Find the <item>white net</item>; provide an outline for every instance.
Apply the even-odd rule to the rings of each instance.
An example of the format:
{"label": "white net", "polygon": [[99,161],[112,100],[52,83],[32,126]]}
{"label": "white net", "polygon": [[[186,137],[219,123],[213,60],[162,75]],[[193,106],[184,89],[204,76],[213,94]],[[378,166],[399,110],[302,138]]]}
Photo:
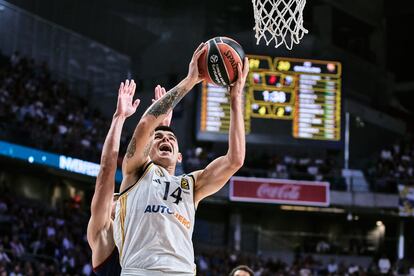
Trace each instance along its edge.
{"label": "white net", "polygon": [[287,49],[291,50],[294,44],[298,44],[304,35],[309,31],[303,27],[303,10],[307,0],[252,0],[254,11],[255,25],[254,29],[256,33],[255,35],[258,45],[263,38],[268,46],[273,40],[276,48],[280,46],[284,43]]}

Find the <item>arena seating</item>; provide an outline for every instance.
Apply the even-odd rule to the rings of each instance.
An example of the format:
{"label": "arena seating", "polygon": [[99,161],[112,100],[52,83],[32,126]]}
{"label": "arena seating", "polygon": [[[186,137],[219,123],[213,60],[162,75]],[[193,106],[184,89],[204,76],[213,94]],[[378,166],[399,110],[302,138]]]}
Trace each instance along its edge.
{"label": "arena seating", "polygon": [[[54,79],[46,64],[38,64],[34,60],[22,56],[17,52],[10,57],[0,56],[0,139],[45,150],[80,158],[98,163],[106,131],[109,127],[109,119],[105,118],[101,113],[90,106],[85,98],[74,96],[74,92],[69,90],[65,82]],[[237,174],[241,176],[248,176],[318,181],[329,181],[334,190],[346,190],[346,184],[340,168],[334,158],[322,156],[316,157],[309,157],[298,155],[280,155],[264,154],[260,155],[248,154],[244,166]],[[375,164],[365,171],[370,183],[372,191],[396,193],[397,181],[414,182],[414,158],[413,143],[407,143],[397,144],[382,151]],[[187,172],[201,168],[218,155],[210,151],[191,147],[185,151],[184,168]],[[130,135],[125,131],[121,143],[121,151],[125,150]]]}
{"label": "arena seating", "polygon": [[[56,208],[51,208],[36,201],[32,201],[15,196],[7,196],[3,195],[0,199],[0,266],[0,275],[92,275],[92,269],[90,261],[90,250],[86,241],[86,227],[89,215],[72,202],[61,203]],[[369,267],[360,267],[349,262],[338,262],[333,254],[331,261],[327,264],[309,255],[302,255],[299,251],[293,263],[288,264],[282,261],[249,254],[244,254],[223,249],[196,249],[196,262],[198,269],[197,275],[207,276],[228,275],[229,271],[238,264],[246,264],[253,268],[257,275],[265,276],[276,275],[316,275],[346,275],[378,275],[379,263],[377,258]],[[407,275],[411,264],[400,263],[392,265],[391,270],[397,270]],[[367,274],[357,274],[358,271]]]}
{"label": "arena seating", "polygon": [[371,190],[382,192],[397,192],[397,184],[403,184],[414,185],[414,142],[410,139],[407,140],[396,142],[392,145],[387,147],[384,147],[371,164],[367,170],[367,174],[371,181],[372,185]]}
{"label": "arena seating", "polygon": [[[334,190],[346,190],[345,179],[342,178],[341,171],[333,158],[329,157],[307,157],[289,154],[281,155],[263,153],[261,154],[247,154],[244,166],[236,175],[242,176],[285,179],[317,181],[329,181]],[[188,172],[197,170],[203,168],[217,156],[213,152],[197,146],[197,148],[187,149],[184,160],[184,169]]]}
{"label": "arena seating", "polygon": [[[17,51],[8,60],[5,56],[0,58],[0,139],[45,150],[68,155],[90,161],[98,162],[106,133],[109,128],[110,120],[106,119],[99,111],[90,107],[86,98],[75,96],[73,92],[69,90],[65,82],[54,79],[46,63],[38,64],[34,60],[21,56]],[[122,139],[123,144],[121,148],[125,149],[126,138]]]}

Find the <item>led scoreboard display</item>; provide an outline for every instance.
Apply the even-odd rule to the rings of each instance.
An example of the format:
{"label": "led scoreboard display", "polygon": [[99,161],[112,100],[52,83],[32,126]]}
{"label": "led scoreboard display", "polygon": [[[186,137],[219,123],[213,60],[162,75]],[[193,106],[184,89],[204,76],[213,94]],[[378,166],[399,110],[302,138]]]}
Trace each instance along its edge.
{"label": "led scoreboard display", "polygon": [[[294,141],[306,139],[326,141],[339,141],[341,136],[340,126],[341,122],[341,64],[338,62],[288,58],[273,58],[266,56],[257,56],[249,55],[250,72],[246,82],[244,97],[244,106],[245,124],[248,142],[269,143],[297,143]],[[198,113],[198,138],[202,140],[211,140],[226,141],[230,120],[230,103],[227,88],[214,86],[203,82]]]}
{"label": "led scoreboard display", "polygon": [[[200,120],[201,118],[200,130],[203,132],[208,132],[227,133],[229,129],[230,121],[230,97],[226,87],[222,87],[209,84],[203,81],[202,86],[201,113]],[[249,114],[248,110],[244,110],[245,118],[245,127],[246,133],[250,133],[250,125]]]}
{"label": "led scoreboard display", "polygon": [[251,116],[257,118],[282,119],[292,119],[295,96],[295,80],[293,76],[275,72],[255,72],[249,75],[249,85],[247,89],[247,95],[250,99],[251,105]]}
{"label": "led scoreboard display", "polygon": [[282,72],[291,73],[296,75],[298,80],[293,121],[293,136],[297,138],[302,138],[322,140],[340,140],[341,81],[341,65],[339,62],[306,60],[285,58],[275,58],[275,65],[276,69]]}

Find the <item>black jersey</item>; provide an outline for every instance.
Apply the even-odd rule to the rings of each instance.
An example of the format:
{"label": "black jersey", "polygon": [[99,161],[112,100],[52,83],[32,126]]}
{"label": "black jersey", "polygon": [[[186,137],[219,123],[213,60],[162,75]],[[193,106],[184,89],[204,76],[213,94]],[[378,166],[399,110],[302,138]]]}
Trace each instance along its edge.
{"label": "black jersey", "polygon": [[121,267],[119,263],[119,254],[117,249],[116,246],[114,250],[112,253],[105,261],[95,268],[93,269],[96,276],[116,276],[121,274]]}

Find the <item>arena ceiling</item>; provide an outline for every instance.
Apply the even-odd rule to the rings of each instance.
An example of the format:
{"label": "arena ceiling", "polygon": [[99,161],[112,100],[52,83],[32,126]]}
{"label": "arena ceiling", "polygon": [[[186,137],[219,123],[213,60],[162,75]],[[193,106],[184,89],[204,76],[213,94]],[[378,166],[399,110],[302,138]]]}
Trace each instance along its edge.
{"label": "arena ceiling", "polygon": [[[189,25],[189,21],[184,19],[193,17],[194,22],[202,20],[204,25],[202,37],[210,37],[218,34],[243,32],[251,30],[253,26],[253,12],[250,0],[179,0],[175,1],[165,0],[65,0],[56,1],[52,0],[7,0],[9,2],[65,27],[73,30],[129,55],[134,59],[140,52],[148,46],[148,42],[159,39],[168,38],[169,28]],[[365,37],[366,33],[376,29],[384,32],[383,45],[377,45],[384,48],[386,69],[394,74],[397,85],[397,91],[400,96],[407,100],[414,90],[414,79],[408,66],[414,63],[414,56],[411,49],[414,41],[410,28],[414,14],[414,9],[402,4],[410,1],[383,0],[379,1],[359,0],[312,0],[307,2],[305,13],[305,23],[312,32],[313,8],[319,5],[329,5],[347,15],[336,20],[337,31],[342,37],[342,32],[356,37]],[[357,22],[365,22],[365,27]],[[204,10],[202,14],[196,11]],[[363,44],[362,40],[356,41]]]}

